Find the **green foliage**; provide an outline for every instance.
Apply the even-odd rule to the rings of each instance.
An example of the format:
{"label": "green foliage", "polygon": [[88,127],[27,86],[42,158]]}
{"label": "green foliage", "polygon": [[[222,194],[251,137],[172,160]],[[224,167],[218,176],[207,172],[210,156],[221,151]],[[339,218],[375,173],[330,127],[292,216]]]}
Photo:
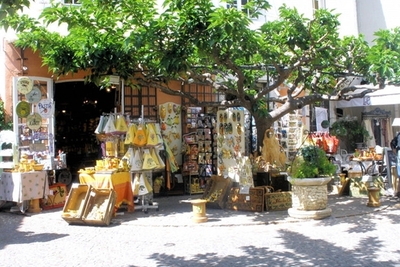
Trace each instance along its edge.
{"label": "green foliage", "polygon": [[[265,131],[278,119],[294,110],[319,101],[330,100],[341,100],[355,88],[341,87],[348,76],[361,76],[372,83],[398,82],[400,74],[399,61],[400,45],[400,29],[377,32],[375,45],[370,48],[362,36],[339,37],[339,16],[331,10],[317,9],[312,19],[287,6],[279,7],[279,18],[273,21],[267,21],[260,28],[252,29],[252,19],[260,15],[260,11],[270,9],[270,4],[264,0],[247,1],[242,10],[235,8],[233,0],[226,1],[226,5],[214,5],[212,0],[165,0],[162,13],[158,11],[155,0],[82,0],[80,5],[65,5],[55,2],[44,9],[39,20],[13,13],[6,18],[7,25],[18,31],[17,46],[39,51],[44,64],[57,76],[84,70],[88,71],[87,81],[104,86],[104,77],[111,74],[119,75],[131,85],[156,87],[164,92],[188,98],[194,105],[209,105],[182,91],[177,92],[168,87],[170,81],[179,79],[183,84],[191,82],[213,87],[216,93],[235,96],[233,101],[227,101],[226,105],[243,107],[250,111],[255,119],[260,142]],[[292,85],[285,98],[278,96],[266,98],[288,84]],[[62,34],[51,31],[50,23],[67,28],[68,32]],[[258,79],[265,76],[269,79],[267,86],[259,86]],[[274,111],[267,109],[276,103]]]}
{"label": "green foliage", "polygon": [[345,143],[347,148],[353,151],[356,147],[356,143],[362,143],[370,137],[368,132],[361,122],[356,119],[348,118],[341,118],[332,124],[331,127],[330,134],[337,137]]}
{"label": "green foliage", "polygon": [[298,154],[290,167],[290,176],[294,178],[317,178],[323,176],[331,176],[335,172],[336,168],[328,159],[325,152],[320,148],[316,146],[304,146],[299,149],[299,154]]}
{"label": "green foliage", "polygon": [[1,99],[0,101],[0,131],[3,130],[12,130],[13,128],[13,126],[12,121],[10,117],[6,112],[4,108],[4,103]]}

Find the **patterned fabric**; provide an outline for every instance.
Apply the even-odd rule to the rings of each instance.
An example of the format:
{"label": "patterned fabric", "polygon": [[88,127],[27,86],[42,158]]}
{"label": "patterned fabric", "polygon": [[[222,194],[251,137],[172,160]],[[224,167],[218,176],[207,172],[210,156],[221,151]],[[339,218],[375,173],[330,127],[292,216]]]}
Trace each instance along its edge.
{"label": "patterned fabric", "polygon": [[11,201],[21,203],[26,200],[39,199],[45,198],[50,193],[49,188],[47,176],[47,171],[35,171],[33,172],[19,173],[15,173],[5,172],[1,174],[0,187],[0,200]]}
{"label": "patterned fabric", "polygon": [[133,194],[131,181],[131,177],[129,172],[119,172],[117,173],[109,173],[111,174],[101,173],[89,174],[81,173],[79,176],[80,183],[90,185],[97,189],[107,189],[111,188],[114,189],[117,195],[116,204],[117,209],[122,203],[126,203],[128,206],[128,211],[134,211]]}

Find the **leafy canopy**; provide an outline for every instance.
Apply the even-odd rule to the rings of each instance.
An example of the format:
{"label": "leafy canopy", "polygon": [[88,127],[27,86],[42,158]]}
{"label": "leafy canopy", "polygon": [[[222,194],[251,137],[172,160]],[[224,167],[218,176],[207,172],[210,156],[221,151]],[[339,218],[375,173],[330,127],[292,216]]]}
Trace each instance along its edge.
{"label": "leafy canopy", "polygon": [[[399,79],[399,44],[400,34],[399,29],[377,31],[375,44],[371,48],[361,35],[340,38],[338,33],[339,17],[330,10],[321,9],[316,11],[313,18],[306,18],[294,8],[283,6],[279,8],[280,16],[278,20],[265,22],[259,29],[252,29],[252,20],[270,7],[268,2],[261,0],[248,1],[241,11],[229,0],[216,7],[211,0],[165,0],[161,13],[154,0],[82,0],[80,6],[56,3],[44,10],[39,20],[14,14],[5,18],[4,23],[17,30],[19,38],[16,42],[17,46],[39,51],[45,65],[58,76],[83,70],[90,72],[86,79],[102,86],[107,82],[103,75],[118,74],[133,86],[149,86],[158,88],[163,92],[188,98],[194,105],[203,106],[211,105],[242,106],[251,112],[255,119],[260,141],[266,130],[277,120],[286,114],[304,106],[328,100],[348,100],[363,96],[373,90],[365,85],[354,86],[350,83],[357,77],[362,77],[366,84],[372,83],[384,87],[387,82],[397,83]],[[223,103],[206,103],[181,90],[174,90],[168,86],[172,80],[180,80],[182,84],[195,83],[212,87],[215,92],[229,96]],[[50,32],[50,24],[56,24],[67,29],[66,33]],[[357,88],[367,88],[361,94],[346,94]],[[288,89],[283,95],[279,93],[284,86]]]}

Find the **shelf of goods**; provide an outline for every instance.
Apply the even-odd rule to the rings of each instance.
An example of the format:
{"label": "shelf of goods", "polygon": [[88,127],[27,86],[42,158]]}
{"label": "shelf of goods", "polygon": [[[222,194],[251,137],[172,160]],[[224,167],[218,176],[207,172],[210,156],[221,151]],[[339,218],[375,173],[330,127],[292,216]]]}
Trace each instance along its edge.
{"label": "shelf of goods", "polygon": [[216,151],[216,116],[212,114],[208,114],[204,112],[203,108],[197,107],[188,107],[186,110],[186,115],[185,130],[187,133],[183,135],[183,140],[185,148],[183,158],[183,168],[182,172],[184,183],[184,188],[186,193],[193,194],[203,193],[207,181],[211,176],[216,173],[217,158]]}
{"label": "shelf of goods", "polygon": [[61,164],[56,159],[54,127],[54,112],[53,89],[53,80],[48,78],[32,77],[13,77],[13,101],[15,109],[13,119],[13,129],[15,136],[15,146],[18,150],[12,155],[15,157],[14,162],[17,165],[25,164],[27,161],[34,164],[41,165],[44,170],[54,170],[62,168],[66,168],[66,163]]}

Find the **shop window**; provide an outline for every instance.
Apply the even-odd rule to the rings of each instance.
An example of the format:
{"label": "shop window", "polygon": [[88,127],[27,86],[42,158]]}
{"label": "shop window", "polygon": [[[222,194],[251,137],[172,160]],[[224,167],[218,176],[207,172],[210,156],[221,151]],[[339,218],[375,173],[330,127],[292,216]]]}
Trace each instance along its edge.
{"label": "shop window", "polygon": [[[195,84],[185,84],[182,89],[185,93],[189,93],[189,94],[197,99],[201,102],[205,104],[201,106],[207,106],[207,103],[219,103],[224,100],[225,100],[225,95],[223,94],[216,93],[214,92],[212,87],[203,85]],[[183,98],[182,103],[182,105],[190,106],[190,104],[191,104],[187,98]]]}
{"label": "shop window", "polygon": [[248,0],[241,0],[239,1],[233,1],[232,4],[227,4],[227,8],[231,8],[232,7],[242,11],[249,16],[251,15],[251,11],[248,9],[242,7],[245,7],[243,6],[247,4]]}
{"label": "shop window", "polygon": [[81,1],[79,0],[63,0],[63,3],[69,5],[80,5],[81,3]]}
{"label": "shop window", "polygon": [[[157,96],[155,88],[147,87],[142,87],[139,91],[139,89],[129,87],[125,87],[125,98],[124,96],[125,104],[124,112],[130,113],[133,119],[143,116],[145,119],[157,121],[157,111],[153,108],[157,106]],[[143,109],[143,115],[142,112],[142,107]]]}

